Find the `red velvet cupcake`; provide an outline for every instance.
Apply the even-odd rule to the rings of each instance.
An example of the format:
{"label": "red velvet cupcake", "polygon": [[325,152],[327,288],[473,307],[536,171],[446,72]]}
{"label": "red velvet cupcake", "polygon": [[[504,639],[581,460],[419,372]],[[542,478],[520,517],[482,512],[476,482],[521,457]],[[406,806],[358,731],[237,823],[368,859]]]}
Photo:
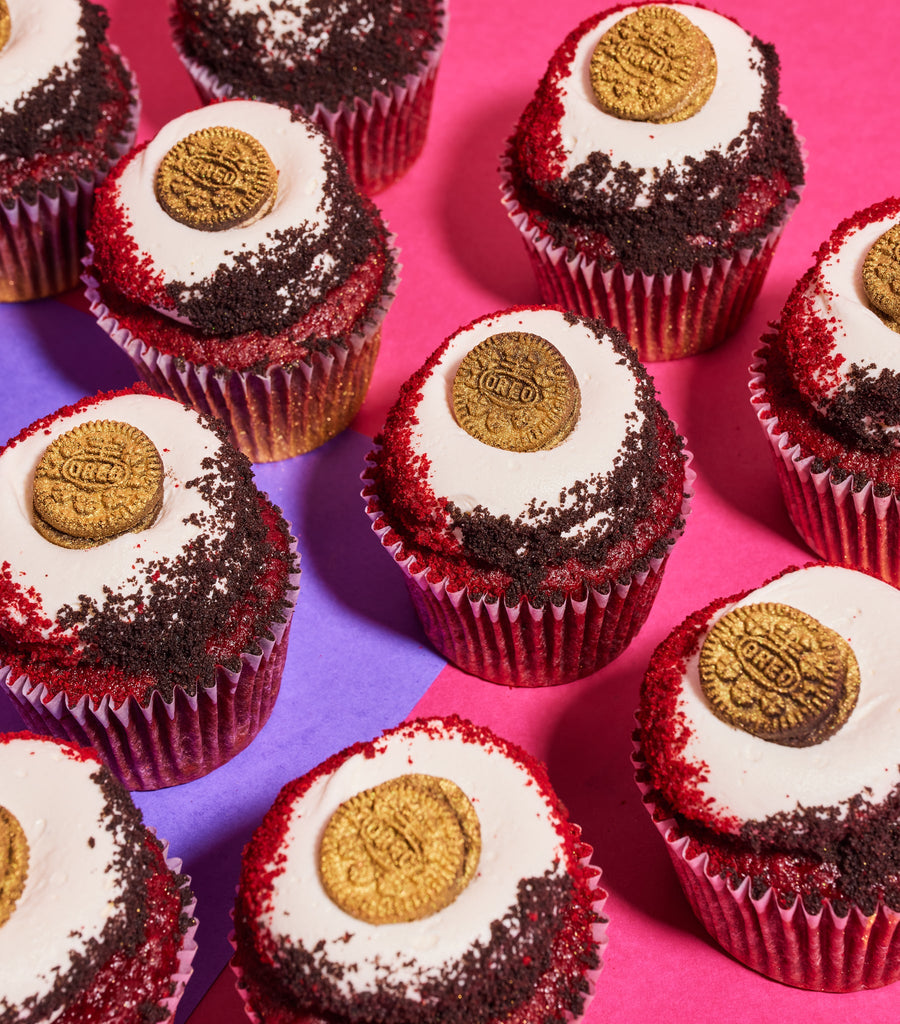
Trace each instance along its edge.
{"label": "red velvet cupcake", "polygon": [[133,76],[117,50],[105,39],[109,19],[102,8],[88,0],[6,0],[7,19],[0,26],[0,283],[0,301],[16,301],[42,297],[74,287],[78,280],[95,189],[134,140],[139,116],[137,89]]}
{"label": "red velvet cupcake", "polygon": [[235,913],[236,949],[233,965],[248,1016],[254,1021],[293,1024],[322,1019],[360,1024],[424,1024],[431,1021],[538,1024],[580,1019],[593,994],[605,938],[604,893],[587,847],[550,785],[544,766],[488,730],[457,718],[416,720],[344,750],[284,787],[245,850]]}
{"label": "red velvet cupcake", "polygon": [[611,7],[582,22],[559,47],[510,140],[502,165],[503,201],[528,250],[544,301],[602,318],[625,333],[644,360],[674,359],[708,349],[738,329],[759,292],[780,233],[797,200],[804,172],[800,146],[791,122],[779,105],[778,60],[773,48],[748,34],[730,19],[693,5],[660,3]]}
{"label": "red velvet cupcake", "polygon": [[382,190],[404,175],[420,154],[426,139],[436,78],[447,29],[445,0],[351,0],[342,4],[268,0],[248,5],[240,0],[174,0],[172,23],[176,48],[202,99],[245,98],[280,104],[307,116],[331,135],[357,184],[370,195]]}
{"label": "red velvet cupcake", "polygon": [[299,573],[295,544],[278,509],[255,487],[249,461],[232,447],[222,430],[181,404],[141,388],[87,399],[32,424],[0,450],[0,486],[9,499],[0,580],[0,685],[13,699],[30,728],[94,748],[130,789],[151,789],[201,777],[243,750],[265,723],[278,695]]}
{"label": "red velvet cupcake", "polygon": [[397,269],[394,251],[382,218],[371,202],[357,192],[330,140],[311,123],[275,105],[237,100],[189,112],[166,125],[151,142],[122,163],[99,193],[89,238],[93,249],[85,277],[88,297],[98,321],[152,387],[225,422],[236,445],[254,461],[281,460],[317,447],[347,426],[363,403],[380,343],[382,321],[393,298]]}
{"label": "red velvet cupcake", "polygon": [[195,950],[194,900],[179,860],[167,860],[165,847],[144,824],[127,791],[88,749],[20,732],[0,736],[0,829],[5,852],[0,873],[0,1008],[5,1020],[53,1021],[57,1024],[145,1024],[148,1020],[171,1023],[190,972]]}
{"label": "red velvet cupcake", "polygon": [[694,912],[724,949],[751,968],[778,981],[810,990],[844,992],[882,986],[900,979],[900,770],[896,753],[897,661],[900,651],[895,624],[900,613],[900,593],[877,578],[839,566],[813,565],[785,573],[756,590],[716,601],[686,620],[657,648],[643,681],[636,738],[639,787]]}
{"label": "red velvet cupcake", "polygon": [[363,491],[373,528],[401,570],[427,635],[438,651],[465,671],[507,685],[536,686],[567,682],[591,674],[621,653],[644,622],[658,589],[671,547],[683,530],[692,478],[682,440],[657,400],[653,384],[624,337],[601,322],[548,307],[511,309],[479,319],[447,339],[404,386],[372,453]]}
{"label": "red velvet cupcake", "polygon": [[765,337],[751,367],[751,401],[770,445],[789,515],[804,541],[822,558],[876,574],[900,587],[900,362],[897,358],[900,312],[890,282],[900,280],[900,265],[894,253],[900,228],[900,199],[892,198],[874,205],[844,220],[817,252],[815,263],[795,286],[772,333]]}

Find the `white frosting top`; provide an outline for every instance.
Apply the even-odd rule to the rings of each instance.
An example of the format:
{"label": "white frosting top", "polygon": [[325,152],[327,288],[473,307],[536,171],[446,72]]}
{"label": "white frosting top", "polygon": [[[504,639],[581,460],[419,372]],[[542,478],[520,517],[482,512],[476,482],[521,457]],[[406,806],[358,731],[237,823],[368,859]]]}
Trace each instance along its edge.
{"label": "white frosting top", "polygon": [[709,628],[733,607],[760,602],[781,602],[805,612],[836,632],[852,646],[862,676],[858,703],[846,723],[832,736],[818,745],[798,749],[766,741],[725,723],[713,714],[701,688],[698,667],[700,644],[688,661],[678,708],[691,735],[682,757],[688,762],[708,766],[698,784],[713,813],[752,822],[801,807],[838,807],[861,792],[874,803],[884,800],[900,782],[897,738],[900,733],[900,682],[896,671],[900,658],[900,633],[895,626],[900,616],[900,590],[860,572],[832,566],[812,566],[786,574],[722,610],[709,622]]}
{"label": "white frosting top", "polygon": [[[216,509],[195,487],[187,488],[183,484],[204,474],[203,459],[216,456],[222,444],[214,433],[199,422],[198,414],[169,399],[131,393],[106,399],[70,416],[57,418],[46,430],[36,431],[0,454],[0,506],[4,511],[2,560],[9,563],[11,576],[38,606],[34,611],[52,620],[64,605],[78,606],[82,594],[102,605],[106,589],[129,595],[149,587],[147,564],[164,559],[175,559],[198,533],[224,536],[231,527],[216,518]],[[32,525],[32,494],[34,470],[48,445],[57,437],[82,423],[102,419],[126,421],[144,432],[156,446],[164,465],[163,506],[151,528],[121,535],[94,549],[71,549],[60,547],[45,539]],[[17,608],[0,609],[0,616],[17,621]],[[192,525],[186,518],[196,515],[206,517],[202,526]]]}
{"label": "white frosting top", "polygon": [[[191,286],[210,278],[219,266],[233,267],[239,257],[250,254],[250,265],[264,260],[266,252],[280,245],[275,233],[304,226],[307,242],[323,234],[329,225],[332,202],[325,192],[326,158],[330,150],[326,139],[306,121],[292,121],[289,109],[255,101],[234,100],[188,112],[165,125],[147,147],[126,164],[117,182],[120,203],[131,224],[131,235],[145,259],[143,267],[159,284],[159,311],[180,320],[161,289],[174,281]],[[168,151],[180,140],[201,129],[216,126],[229,126],[247,132],[263,145],[278,172],[278,191],[271,209],[256,220],[217,231],[197,230],[170,217],[156,200],[154,183],[157,169]],[[325,273],[333,266],[333,257],[322,253],[313,269]]]}
{"label": "white frosting top", "polygon": [[[585,324],[568,322],[562,312],[546,309],[505,312],[479,320],[455,334],[422,388],[421,399],[414,413],[419,423],[413,426],[412,445],[415,453],[428,456],[428,482],[436,496],[448,498],[464,512],[483,505],[492,516],[524,517],[532,503],[551,509],[564,508],[577,499],[568,492],[575,482],[608,475],[620,457],[627,431],[638,431],[644,417],[637,404],[637,382],[632,369],[611,344],[602,342]],[[558,349],[573,371],[581,392],[581,414],[573,430],[562,443],[549,451],[511,452],[482,443],[457,424],[453,411],[452,390],[454,376],[465,355],[485,338],[506,331],[526,331],[546,339]],[[599,515],[573,530],[587,530],[612,517]],[[540,522],[540,514],[527,518],[530,523]]]}
{"label": "white frosting top", "polygon": [[120,841],[116,830],[109,831],[104,816],[106,797],[90,776],[100,768],[94,759],[81,760],[70,755],[56,742],[22,738],[0,744],[0,804],[13,814],[24,831],[30,851],[26,884],[10,918],[0,929],[0,1007],[21,1005],[28,997],[43,998],[53,989],[57,976],[70,970],[71,959],[84,954],[90,940],[99,938],[108,921],[118,912],[113,901],[122,895],[125,883],[116,865],[116,851]]}
{"label": "white frosting top", "polygon": [[[812,287],[807,293],[813,301],[816,312],[829,322],[834,335],[834,352],[846,360],[836,369],[839,380],[846,382],[849,369],[854,365],[868,369],[867,375],[875,379],[884,368],[900,374],[900,335],[887,326],[873,309],[867,297],[862,275],[863,265],[870,249],[880,236],[900,221],[894,216],[850,228],[835,252],[830,252],[818,266]],[[834,394],[836,387],[823,388],[826,395]],[[830,377],[835,371],[830,363],[827,371]]]}
{"label": "white frosting top", "polygon": [[[402,730],[375,741],[376,757],[355,754],[331,774],[318,779],[294,805],[286,839],[278,853],[280,871],[273,884],[272,909],[259,924],[280,942],[297,943],[334,963],[353,965],[336,984],[344,995],[374,990],[379,982],[421,985],[430,976],[439,979],[447,965],[457,962],[476,941],[486,945],[491,937],[491,924],[516,906],[519,880],[566,872],[566,854],[554,824],[557,817],[527,769],[497,750],[466,739],[456,730],[440,737],[421,731]],[[370,925],[347,914],[327,897],[320,882],[317,864],[320,837],[330,817],[343,801],[386,780],[409,773],[427,774],[453,780],[470,799],[479,818],[482,848],[476,876],[452,904],[430,917],[407,923]]]}
{"label": "white frosting top", "polygon": [[[678,3],[672,7],[687,17],[707,35],[716,53],[717,77],[711,97],[697,113],[682,121],[669,124],[646,123],[614,117],[599,108],[590,83],[589,62],[599,40],[613,24],[638,8],[633,6],[610,14],[580,40],[568,72],[557,83],[564,110],[559,126],[565,176],[584,163],[593,152],[601,152],[610,157],[613,169],[626,162],[636,169],[664,168],[668,160],[676,170],[687,170],[687,158],[702,159],[710,149],[724,154],[730,143],[748,129],[750,115],[761,109],[765,82],[760,66],[761,56],[751,37],[733,21],[708,10]],[[652,173],[643,178],[644,195],[639,193],[635,205],[647,205],[646,191],[654,181]]]}
{"label": "white frosting top", "polygon": [[42,84],[56,67],[74,71],[80,51],[80,38],[79,21],[82,11],[80,0],[7,0],[11,29],[10,38],[0,53],[0,111],[11,112],[17,100]]}

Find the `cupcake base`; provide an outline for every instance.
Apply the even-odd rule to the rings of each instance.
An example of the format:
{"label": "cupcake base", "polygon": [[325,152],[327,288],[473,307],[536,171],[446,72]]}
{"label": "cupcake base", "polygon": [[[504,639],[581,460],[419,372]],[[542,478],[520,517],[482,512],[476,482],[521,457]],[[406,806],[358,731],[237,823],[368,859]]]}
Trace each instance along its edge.
{"label": "cupcake base", "polygon": [[623,332],[645,362],[673,360],[708,350],[726,339],[740,327],[758,296],[783,229],[797,201],[790,204],[781,223],[764,238],[757,249],[737,249],[731,257],[670,274],[626,273],[620,264],[604,270],[598,262],[580,254],[570,255],[565,247],[558,246],[522,206],[514,193],[508,153],[501,161],[502,202],[525,245],[544,304],[561,305],[584,316],[599,317]]}
{"label": "cupcake base", "polygon": [[191,697],[177,687],[172,700],[166,703],[156,690],[145,707],[132,697],[116,707],[108,696],[93,705],[86,695],[72,705],[62,692],[52,696],[44,685],[33,683],[27,675],[17,673],[8,665],[0,665],[0,685],[14,701],[28,729],[92,748],[130,790],[153,790],[187,782],[203,776],[233,758],[249,745],[268,720],[278,695],[287,651],[291,619],[299,581],[299,565],[289,577],[284,599],[291,605],[282,609],[283,621],[271,621],[265,634],[255,637],[256,654],[242,653],[239,670],[231,671],[217,665],[213,684]]}
{"label": "cupcake base", "polygon": [[[691,454],[685,451],[685,495],[680,516],[682,525],[667,537],[667,551],[662,557],[645,560],[642,570],[622,575],[606,589],[585,586],[586,596],[580,599],[567,598],[561,606],[548,602],[538,608],[525,599],[515,606],[469,593],[468,589],[452,590],[447,579],[431,580],[430,570],[408,552],[383,519],[378,497],[367,485],[362,492],[372,528],[403,573],[413,603],[427,637],[440,654],[466,672],[503,685],[526,687],[558,685],[586,677],[621,655],[643,625],[655,600],[672,545],[681,534],[689,510],[695,473],[690,469]],[[361,475],[364,482],[369,483],[368,469]]]}
{"label": "cupcake base", "polygon": [[89,254],[83,279],[90,308],[99,325],[130,359],[141,378],[157,392],[173,398],[225,423],[232,442],[254,462],[278,461],[311,451],[345,429],[359,411],[368,389],[380,345],[382,323],[393,299],[395,281],[365,325],[346,339],[346,345],[332,344],[325,351],[309,353],[309,357],[290,366],[272,365],[260,372],[232,370],[199,364],[165,353],[133,334],[106,303],[98,281],[91,273]]}
{"label": "cupcake base", "polygon": [[853,905],[846,916],[838,915],[827,898],[818,914],[810,914],[797,897],[789,907],[783,907],[770,887],[758,898],[750,895],[750,877],[744,877],[736,887],[719,875],[709,875],[707,854],[692,849],[690,838],[681,834],[675,821],[658,814],[651,792],[639,776],[643,766],[637,757],[638,785],[644,796],[644,803],[665,843],[676,873],[694,913],[712,937],[732,956],[757,972],[785,984],[812,991],[847,992],[880,987],[900,980],[900,914],[880,904],[870,917]]}
{"label": "cupcake base", "polygon": [[754,352],[750,384],[752,405],[769,443],[788,514],[804,542],[824,560],[874,574],[900,588],[900,500],[892,488],[888,494],[877,494],[874,482],[870,480],[860,490],[855,490],[853,476],[836,477],[831,468],[815,470],[816,456],[798,443],[792,443],[769,399],[766,382],[768,344]]}

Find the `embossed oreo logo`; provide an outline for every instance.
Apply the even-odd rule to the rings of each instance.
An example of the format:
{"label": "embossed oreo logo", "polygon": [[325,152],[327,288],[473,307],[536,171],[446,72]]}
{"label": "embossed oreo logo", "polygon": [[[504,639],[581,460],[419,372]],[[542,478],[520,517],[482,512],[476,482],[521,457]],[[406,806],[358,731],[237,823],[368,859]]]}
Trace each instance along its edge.
{"label": "embossed oreo logo", "polygon": [[[392,808],[382,800],[374,804],[371,814],[364,818],[360,826],[359,833],[370,861],[367,868],[376,865],[385,871],[398,873],[402,875],[411,875],[422,871],[424,859],[424,838],[411,817],[400,808]],[[367,876],[371,874],[370,870],[365,872]]]}
{"label": "embossed oreo logo", "polygon": [[801,682],[800,667],[787,651],[780,651],[767,638],[745,637],[740,638],[735,647],[734,652],[746,674],[756,683],[762,687],[783,693],[789,693],[797,689]]}
{"label": "embossed oreo logo", "polygon": [[153,523],[161,507],[163,494],[163,468],[160,456],[152,441],[141,430],[125,422],[102,420],[83,423],[59,436],[46,449],[35,470],[32,497],[34,527],[48,540],[64,548],[92,547],[127,531],[147,528]]}
{"label": "embossed oreo logo", "polygon": [[466,795],[450,780],[419,774],[411,774],[389,779],[350,798],[335,810],[323,832],[319,856],[319,870],[323,886],[330,899],[349,915],[372,924],[411,921],[427,917],[448,905],[468,885],[474,875],[480,855],[480,829],[476,813]]}
{"label": "embossed oreo logo", "polygon": [[478,387],[481,392],[510,406],[521,405],[531,405],[541,402],[543,398],[542,391],[533,378],[516,375],[515,369],[502,365],[488,368],[478,378]]}
{"label": "embossed oreo logo", "polygon": [[722,617],[709,632],[700,650],[699,669],[701,686],[713,713],[728,724],[770,742],[799,747],[821,743],[835,733],[846,721],[857,702],[860,680],[856,658],[845,638],[798,608],[779,603],[758,603],[736,607]]}
{"label": "embossed oreo logo", "polygon": [[76,487],[91,490],[104,490],[125,484],[131,475],[131,470],[122,458],[108,451],[88,450],[67,459],[60,468],[60,474],[64,480]]}
{"label": "embossed oreo logo", "polygon": [[482,443],[509,451],[529,452],[552,449],[568,437],[577,422],[580,409],[580,390],[573,371],[559,351],[546,339],[530,333],[513,331],[491,335],[472,348],[463,359],[455,375],[452,388],[453,411],[457,422],[467,433]]}
{"label": "embossed oreo logo", "polygon": [[247,133],[228,126],[213,126],[195,132],[176,143],[163,157],[155,176],[155,194],[160,206],[175,220],[197,230],[216,231],[251,222],[271,207],[277,191],[277,171],[269,155],[259,141]]}

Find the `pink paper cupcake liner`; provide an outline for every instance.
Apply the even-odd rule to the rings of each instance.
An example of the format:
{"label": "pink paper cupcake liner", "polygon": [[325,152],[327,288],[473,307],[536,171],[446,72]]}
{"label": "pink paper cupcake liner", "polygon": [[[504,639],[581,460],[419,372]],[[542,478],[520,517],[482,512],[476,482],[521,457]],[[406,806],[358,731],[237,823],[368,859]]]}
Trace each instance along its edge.
{"label": "pink paper cupcake liner", "polygon": [[[607,931],[609,919],[604,912],[608,894],[600,885],[601,869],[592,863],[593,847],[582,841],[577,841],[580,864],[584,870],[586,884],[593,896],[592,905],[596,920],[592,926],[592,936],[597,948],[599,962],[596,968],[586,970],[583,977],[587,985],[584,1006],[586,1012],[595,994],[598,979],[603,967],[602,953],[608,941]],[[235,985],[246,1015],[253,1024],[266,1024],[266,1020],[258,1014],[251,1004],[251,995],[244,981],[245,972],[237,956],[236,936],[233,930],[228,937],[235,953],[229,964],[235,976]],[[329,1024],[323,1018],[310,1014],[295,1014],[290,1024]],[[568,1011],[564,1011],[555,1018],[569,1022],[575,1022],[583,1019],[584,1014],[577,1016]],[[581,833],[581,827],[570,822],[569,826],[577,838]],[[513,1011],[507,1019],[515,1024],[519,1021],[519,1015]]]}
{"label": "pink paper cupcake liner", "polygon": [[[296,571],[290,575],[284,598],[289,604],[282,609],[283,621],[271,621],[266,632],[254,639],[258,653],[241,653],[240,668],[232,671],[216,666],[214,683],[191,697],[176,686],[172,701],[166,702],[156,690],[146,706],[133,697],[116,706],[108,695],[95,704],[85,695],[73,703],[61,692],[52,697],[45,685],[32,682],[26,673],[17,675],[9,665],[0,665],[0,686],[12,697],[29,729],[92,748],[130,790],[152,790],[187,782],[202,776],[234,757],[254,739],[269,717],[278,694],[287,651],[290,625],[300,576],[298,563]],[[296,543],[290,550],[296,556]]]}
{"label": "pink paper cupcake liner", "polygon": [[[533,687],[562,684],[591,674],[616,658],[628,646],[646,620],[659,588],[671,547],[684,528],[671,531],[665,555],[648,560],[643,571],[620,576],[607,590],[588,586],[584,599],[567,598],[563,604],[537,607],[525,599],[510,608],[505,602],[472,595],[467,588],[452,590],[448,579],[432,580],[429,568],[414,554],[409,554],[383,518],[378,496],[371,488],[368,467],[360,477],[367,485],[362,492],[373,531],[404,574],[407,587],[429,642],[446,658],[467,673],[510,686]],[[685,450],[685,494],[681,511],[682,524],[689,513],[695,474],[689,466],[693,455]]]}
{"label": "pink paper cupcake liner", "polygon": [[769,401],[766,386],[767,344],[754,352],[754,361],[750,368],[750,388],[752,405],[769,443],[788,514],[804,542],[824,560],[874,574],[900,588],[900,502],[893,489],[888,495],[877,495],[871,479],[859,491],[854,490],[852,475],[836,480],[830,468],[814,471],[815,456],[797,443],[792,443]]}
{"label": "pink paper cupcake liner", "polygon": [[643,801],[664,841],[677,875],[693,911],[710,935],[732,956],[754,970],[784,984],[815,991],[847,992],[884,986],[900,979],[900,914],[880,904],[870,917],[853,905],[846,916],[838,915],[827,898],[819,912],[810,914],[798,897],[788,908],[781,906],[773,889],[769,888],[757,898],[750,894],[750,878],[745,876],[736,887],[717,874],[710,874],[706,852],[694,853],[689,837],[681,835],[674,819],[658,819],[650,787],[639,777],[643,766],[638,755],[635,760]]}
{"label": "pink paper cupcake liner", "polygon": [[[346,347],[335,343],[289,368],[273,364],[264,373],[218,369],[165,353],[135,335],[119,321],[100,296],[99,283],[87,269],[82,278],[91,310],[99,325],[131,360],[142,379],[158,392],[171,397],[225,423],[233,443],[254,462],[271,462],[289,458],[316,448],[346,428],[360,409],[367,391],[380,345],[382,324],[395,296],[396,278],[365,324],[346,339]],[[90,266],[90,251],[85,263]]]}
{"label": "pink paper cupcake liner", "polygon": [[[344,158],[353,181],[369,195],[382,191],[403,175],[420,155],[426,139],[436,80],[447,31],[448,16],[446,7],[439,12],[438,41],[436,46],[422,55],[422,69],[416,74],[407,75],[403,82],[392,86],[389,92],[373,91],[370,101],[356,97],[351,103],[343,102],[333,111],[318,103],[311,109],[295,107],[330,135]],[[202,101],[206,103],[229,98],[234,94],[233,86],[220,81],[218,77],[185,53],[182,33],[178,24],[173,24],[173,36],[177,53],[189,74]]]}
{"label": "pink paper cupcake liner", "polygon": [[[198,923],[195,914],[197,899],[192,893],[189,902],[184,905],[183,911],[190,923],[183,936],[182,943],[177,955],[177,967],[171,978],[172,988],[170,995],[159,1003],[161,1011],[167,1015],[160,1018],[161,1024],[171,1024],[186,985],[193,971],[192,963],[198,947],[195,939]],[[168,857],[168,841],[160,840],[168,870],[181,877],[183,881],[180,888],[189,891],[191,877],[182,874],[182,859]],[[155,830],[151,826],[149,830],[155,835]]]}
{"label": "pink paper cupcake liner", "polygon": [[598,262],[580,254],[571,256],[548,235],[520,204],[513,190],[509,152],[501,160],[501,200],[521,236],[532,265],[544,303],[561,305],[582,315],[601,318],[625,334],[644,362],[679,359],[714,347],[737,330],[749,312],[759,294],[778,241],[797,201],[790,203],[781,223],[761,241],[759,249],[737,249],[732,257],[668,274],[626,273],[619,264],[605,271]]}
{"label": "pink paper cupcake liner", "polygon": [[[0,202],[0,302],[11,302],[41,298],[73,288],[78,284],[86,233],[91,218],[94,192],[109,173],[109,165],[104,171],[96,170],[90,181],[76,176],[72,188],[59,186],[54,197],[39,191],[34,203],[18,197],[11,208]],[[137,132],[140,109],[139,93],[136,84],[131,94],[127,135],[116,147],[114,163],[131,148]],[[127,71],[129,64],[122,58]]]}

